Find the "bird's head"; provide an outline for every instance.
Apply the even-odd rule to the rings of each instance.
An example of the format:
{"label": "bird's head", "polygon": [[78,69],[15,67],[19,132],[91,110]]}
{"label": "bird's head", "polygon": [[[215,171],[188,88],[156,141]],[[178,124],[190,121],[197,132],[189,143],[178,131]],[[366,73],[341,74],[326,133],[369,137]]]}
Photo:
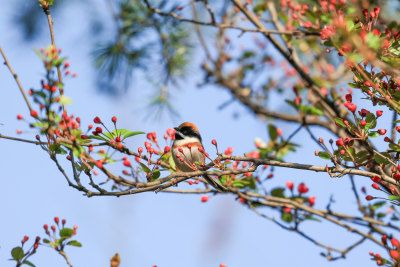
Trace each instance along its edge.
{"label": "bird's head", "polygon": [[178,126],[179,127],[173,128],[176,130],[175,135],[175,140],[182,140],[186,138],[198,138],[201,143],[202,140],[199,131],[196,125],[190,122],[185,122]]}

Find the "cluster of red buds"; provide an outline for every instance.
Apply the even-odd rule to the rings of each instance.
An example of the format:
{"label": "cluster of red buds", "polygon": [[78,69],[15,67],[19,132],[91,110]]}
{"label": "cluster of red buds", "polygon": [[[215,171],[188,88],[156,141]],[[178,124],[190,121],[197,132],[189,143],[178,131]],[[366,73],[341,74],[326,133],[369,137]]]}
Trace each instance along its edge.
{"label": "cluster of red buds", "polygon": [[[400,262],[400,252],[399,254],[400,248],[400,244],[399,240],[395,238],[391,238],[389,239],[387,235],[382,235],[381,240],[388,252],[388,253],[393,261],[397,264]],[[376,261],[377,265],[381,266],[382,265],[390,263],[390,261],[384,258],[378,253],[369,252],[369,255],[373,257],[372,260]],[[391,242],[389,244],[388,240],[389,241]]]}
{"label": "cluster of red buds", "polygon": [[[50,227],[51,231],[49,230],[49,226],[46,224],[43,225],[43,228],[46,234],[49,238],[51,240],[45,239],[44,238],[44,243],[45,243],[51,246],[56,249],[63,244],[60,243],[62,242],[57,242],[57,240],[63,241],[75,235],[78,228],[77,224],[73,226],[73,229],[65,228],[66,220],[62,219],[60,223],[60,217],[55,217],[54,220],[55,224],[51,225]],[[56,232],[57,228],[59,231],[59,236],[61,237],[58,237]]]}
{"label": "cluster of red buds", "polygon": [[[297,190],[300,196],[301,195],[306,193],[310,190],[309,189],[305,184],[306,183],[300,183],[297,188]],[[287,181],[286,183],[286,187],[293,193],[294,185],[295,184],[291,181]],[[309,197],[307,200],[311,207],[312,206],[313,206],[315,202],[316,198],[315,196],[311,196],[313,197]]]}

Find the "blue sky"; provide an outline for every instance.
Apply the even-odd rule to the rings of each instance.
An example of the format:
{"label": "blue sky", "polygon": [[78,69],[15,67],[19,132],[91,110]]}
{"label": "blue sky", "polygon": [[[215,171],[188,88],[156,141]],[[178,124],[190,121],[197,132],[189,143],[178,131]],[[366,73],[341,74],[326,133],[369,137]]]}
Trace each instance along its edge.
{"label": "blue sky", "polygon": [[[146,193],[132,196],[87,198],[80,192],[68,187],[66,182],[43,150],[32,145],[4,140],[0,140],[1,151],[0,158],[2,185],[0,200],[3,215],[0,221],[0,261],[2,266],[15,266],[9,261],[11,248],[18,245],[25,234],[32,238],[37,235],[44,236],[43,223],[52,224],[55,216],[67,219],[67,225],[79,224],[77,239],[83,244],[82,248],[67,247],[66,252],[74,266],[109,266],[109,260],[117,251],[121,257],[121,266],[151,266],[166,267],[195,266],[218,266],[223,263],[230,267],[253,266],[351,266],[374,265],[367,254],[371,248],[371,243],[363,244],[348,255],[348,259],[330,263],[318,254],[322,250],[294,234],[282,230],[271,222],[265,220],[238,203],[232,196],[214,196],[206,203],[200,203],[200,195],[189,195],[162,193]],[[135,86],[120,98],[99,94],[95,86],[95,72],[92,66],[90,54],[92,47],[87,33],[89,29],[85,17],[89,5],[85,3],[81,8],[68,6],[54,19],[56,42],[71,63],[71,70],[78,73],[77,78],[66,81],[66,94],[74,100],[67,110],[81,117],[83,126],[89,124],[96,115],[106,121],[117,115],[121,128],[150,132],[155,131],[161,136],[167,128],[178,125],[182,121],[193,121],[199,126],[207,151],[213,151],[210,141],[215,138],[222,149],[233,145],[235,155],[240,155],[253,149],[253,139],[258,136],[267,141],[266,122],[258,119],[236,102],[221,110],[217,107],[230,96],[227,92],[219,88],[208,86],[199,90],[195,85],[201,76],[195,74],[186,82],[184,88],[175,89],[172,101],[182,117],[173,122],[167,117],[161,120],[149,120],[142,104],[151,93],[151,88],[139,78],[134,82]],[[0,10],[0,43],[26,90],[38,85],[43,73],[42,64],[32,49],[48,45],[50,41],[47,32],[32,43],[25,43],[10,16],[15,10],[15,3],[7,1]],[[352,213],[355,200],[350,194],[350,183],[347,178],[333,179],[324,174],[276,169],[274,178],[266,184],[268,189],[283,184],[288,180],[298,183],[306,182],[310,189],[310,194],[317,197],[316,207],[324,208],[331,195],[334,194],[336,210]],[[1,92],[0,105],[0,133],[14,136],[17,128],[27,132],[21,136],[33,140],[36,133],[15,118],[19,112],[28,117],[27,109],[13,79],[5,67],[0,67]],[[303,226],[314,237],[330,245],[348,245],[349,240],[357,240],[352,235],[327,223],[308,222]],[[302,144],[299,152],[288,156],[287,161],[325,165],[324,161],[315,157],[313,151],[319,148],[313,143],[307,143],[309,139],[305,132],[301,132],[293,141]],[[38,253],[30,259],[37,267],[66,266],[63,258],[47,247],[40,247]],[[134,151],[146,141],[143,136],[132,139],[129,145]],[[294,124],[279,124],[287,137],[295,128]],[[320,132],[319,136],[329,139],[327,132]],[[267,214],[278,215],[265,208]],[[275,104],[276,108],[285,109]]]}

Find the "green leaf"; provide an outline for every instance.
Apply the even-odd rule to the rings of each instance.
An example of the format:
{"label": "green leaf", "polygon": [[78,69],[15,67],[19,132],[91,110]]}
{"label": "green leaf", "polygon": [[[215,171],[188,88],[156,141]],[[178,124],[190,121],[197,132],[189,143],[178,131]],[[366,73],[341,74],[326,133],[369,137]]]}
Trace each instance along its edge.
{"label": "green leaf", "polygon": [[72,99],[64,95],[62,95],[61,94],[59,103],[64,104],[62,105],[70,104],[72,103]]}
{"label": "green leaf", "polygon": [[68,57],[64,57],[56,59],[53,61],[53,65],[58,66],[60,66],[67,58]]}
{"label": "green leaf", "polygon": [[282,211],[281,219],[284,221],[289,223],[292,222],[293,218],[292,214],[291,213],[283,212]]}
{"label": "green leaf", "polygon": [[378,137],[381,135],[376,131],[372,131],[374,132],[369,132],[368,135],[369,137],[374,138]]}
{"label": "green leaf", "polygon": [[349,86],[353,88],[358,88],[357,84],[353,83],[348,83]]}
{"label": "green leaf", "polygon": [[60,233],[60,237],[63,237],[68,238],[72,236],[74,232],[74,230],[70,228],[63,228],[62,230],[61,228],[59,235]]}
{"label": "green leaf", "polygon": [[158,179],[160,177],[160,173],[161,174],[159,169],[158,169],[154,170],[154,171],[151,177],[151,179],[152,181]]}
{"label": "green leaf", "polygon": [[117,137],[113,134],[115,133],[103,132],[103,135],[107,138],[111,140],[112,139],[114,139],[114,137]]}
{"label": "green leaf", "polygon": [[343,119],[339,118],[335,118],[335,120],[334,118],[335,122],[337,122],[340,126],[344,127],[348,127],[344,124]]}
{"label": "green leaf", "polygon": [[391,200],[400,200],[400,196],[390,195],[388,195],[388,198]]}
{"label": "green leaf", "polygon": [[273,125],[272,124],[268,124],[268,129],[269,135],[271,140],[274,141],[277,139],[278,135],[277,128]]}
{"label": "green leaf", "polygon": [[245,182],[244,184],[243,180],[234,180],[233,182],[233,186],[237,188],[242,188],[246,187]]}
{"label": "green leaf", "polygon": [[374,129],[376,126],[376,118],[374,114],[373,113],[369,113],[366,117],[365,122],[366,120],[366,124],[365,129]]}
{"label": "green leaf", "polygon": [[82,247],[82,244],[79,242],[75,240],[71,240],[73,241],[70,241],[66,244],[69,245],[78,247]]}
{"label": "green leaf", "polygon": [[108,140],[101,136],[90,135],[89,137],[88,135],[88,138],[93,139],[95,139],[103,141],[108,141]]}
{"label": "green leaf", "polygon": [[119,136],[123,136],[123,139],[125,139],[132,136],[141,134],[145,134],[145,132],[139,131],[132,131],[124,129],[118,129],[113,131],[113,134],[115,134]]}
{"label": "green leaf", "polygon": [[174,160],[172,156],[170,156],[168,160],[168,162],[171,168],[171,172],[174,171],[176,171],[176,165]]}
{"label": "green leaf", "polygon": [[266,3],[259,3],[261,4],[256,4],[258,5],[254,6],[253,11],[259,15],[260,15],[265,12],[265,11],[267,8],[267,7]]}
{"label": "green leaf", "polygon": [[62,148],[59,144],[54,144],[50,145],[49,149],[57,154],[61,154],[63,155],[67,154],[67,151]]}
{"label": "green leaf", "polygon": [[35,49],[33,49],[35,53],[39,56],[42,61],[46,60],[45,59],[43,55],[39,50]]}
{"label": "green leaf", "polygon": [[331,159],[331,157],[329,153],[325,151],[320,151],[319,153],[318,151],[318,156],[323,159]]}
{"label": "green leaf", "polygon": [[24,256],[24,252],[22,248],[23,247],[16,247],[12,249],[11,254],[13,258],[13,259],[18,261],[22,259]]}
{"label": "green leaf", "polygon": [[295,102],[294,101],[286,100],[285,101],[285,102],[292,106],[295,110],[298,110],[299,109]]}
{"label": "green leaf", "polygon": [[143,171],[147,173],[151,173],[151,171],[147,166],[142,163],[140,163],[141,166]]}
{"label": "green leaf", "polygon": [[47,239],[43,239],[43,242],[47,244],[51,242]]}
{"label": "green leaf", "polygon": [[377,216],[378,218],[382,218],[386,216],[386,213],[378,213]]}
{"label": "green leaf", "polygon": [[400,152],[400,148],[399,145],[392,143],[390,143],[389,146],[390,148],[398,152]]}
{"label": "green leaf", "polygon": [[23,263],[24,264],[29,265],[27,266],[35,267],[35,265],[29,261],[28,260],[24,260]]}
{"label": "green leaf", "polygon": [[319,222],[321,222],[321,220],[312,216],[311,214],[308,215],[303,218],[306,220],[313,220]]}
{"label": "green leaf", "polygon": [[368,44],[371,48],[378,49],[380,48],[380,37],[376,35],[375,35],[371,32],[369,32],[365,37],[365,39]]}
{"label": "green leaf", "polygon": [[361,163],[368,159],[370,156],[369,152],[365,150],[361,151],[356,154],[356,158],[358,163]]}
{"label": "green leaf", "polygon": [[[391,158],[389,154],[390,153],[384,152],[379,153],[382,155],[383,156],[381,156],[377,154],[374,157],[375,161],[376,161],[380,164],[388,164],[389,162],[388,157],[389,159]],[[378,162],[377,160],[378,158]]]}
{"label": "green leaf", "polygon": [[379,209],[381,207],[386,204],[386,201],[381,201],[374,203],[370,208],[373,210]]}
{"label": "green leaf", "polygon": [[300,110],[304,111],[306,114],[311,115],[323,115],[323,111],[315,106],[309,106],[301,104],[300,105]]}
{"label": "green leaf", "polygon": [[270,196],[285,198],[286,196],[284,194],[285,188],[279,187],[274,189],[273,189],[270,194],[272,195]]}

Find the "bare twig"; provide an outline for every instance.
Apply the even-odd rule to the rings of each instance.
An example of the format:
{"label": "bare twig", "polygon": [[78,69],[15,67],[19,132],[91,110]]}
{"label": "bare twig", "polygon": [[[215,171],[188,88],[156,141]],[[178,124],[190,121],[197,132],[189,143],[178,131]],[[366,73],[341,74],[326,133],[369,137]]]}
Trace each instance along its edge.
{"label": "bare twig", "polygon": [[21,93],[23,96],[26,103],[28,107],[29,111],[32,111],[32,108],[30,104],[29,100],[26,95],[17,75],[13,70],[7,59],[7,58],[4,52],[0,46],[0,53],[1,53],[4,60],[5,62],[3,63],[7,66],[15,80],[19,88]]}
{"label": "bare twig", "polygon": [[167,13],[151,5],[148,0],[144,0],[145,3],[150,10],[162,16],[168,16],[176,19],[182,22],[187,22],[203,26],[207,26],[216,27],[222,29],[234,29],[239,30],[243,32],[259,32],[267,34],[275,34],[296,35],[300,36],[303,35],[316,35],[316,33],[298,30],[294,31],[277,30],[259,29],[244,28],[231,24],[223,24],[212,22],[207,22],[184,18],[180,16],[176,13],[172,11]]}

